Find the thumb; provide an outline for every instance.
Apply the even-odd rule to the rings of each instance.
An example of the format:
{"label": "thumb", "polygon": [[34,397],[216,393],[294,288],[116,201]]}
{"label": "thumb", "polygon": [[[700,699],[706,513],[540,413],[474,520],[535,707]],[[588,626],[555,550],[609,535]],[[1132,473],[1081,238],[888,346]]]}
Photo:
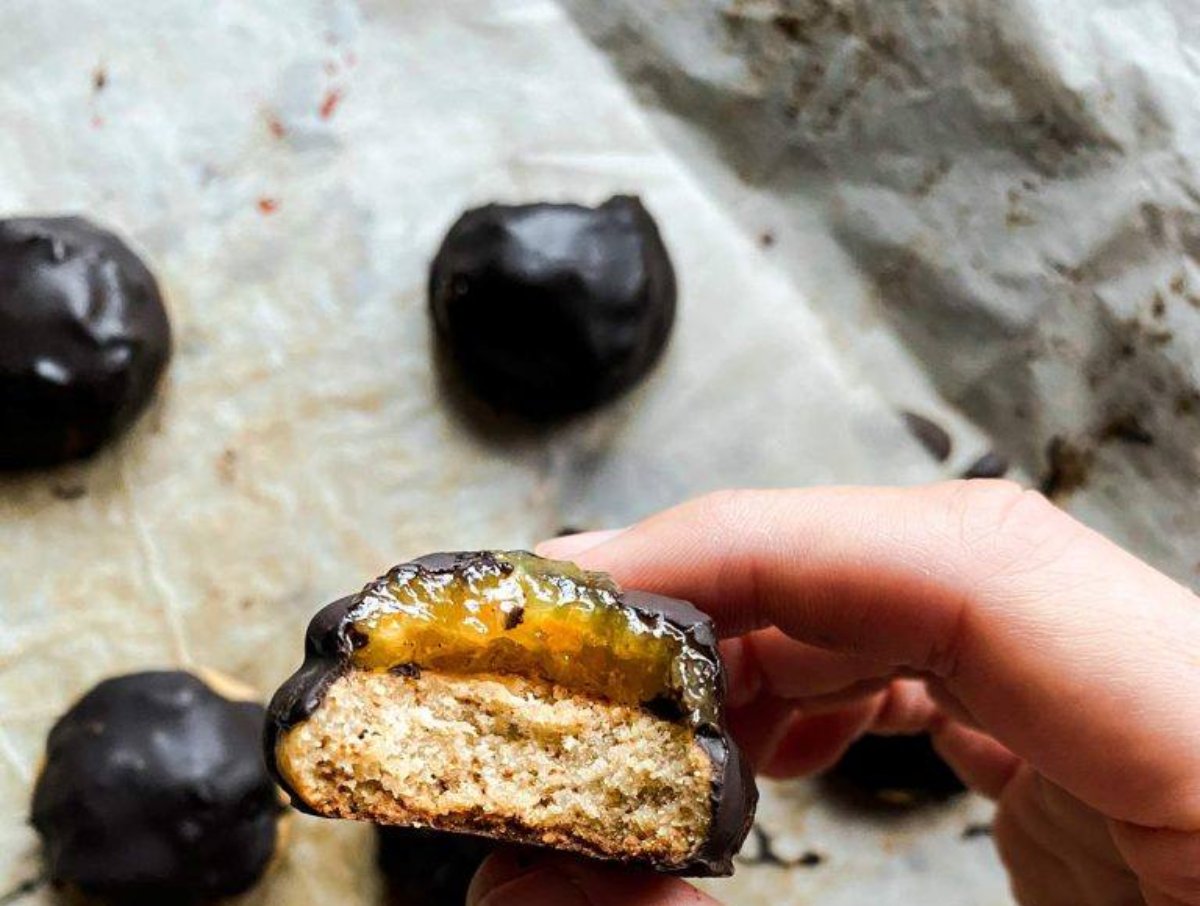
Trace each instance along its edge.
{"label": "thumb", "polygon": [[525,850],[503,849],[490,856],[478,871],[468,891],[467,906],[721,906],[717,901],[678,879],[628,871],[599,863]]}

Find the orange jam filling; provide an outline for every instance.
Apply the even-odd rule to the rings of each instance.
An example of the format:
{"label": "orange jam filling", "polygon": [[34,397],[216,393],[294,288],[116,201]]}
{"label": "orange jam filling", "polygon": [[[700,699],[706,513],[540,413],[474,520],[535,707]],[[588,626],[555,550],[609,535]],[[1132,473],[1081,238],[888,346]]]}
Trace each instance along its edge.
{"label": "orange jam filling", "polygon": [[540,677],[573,689],[628,704],[669,703],[695,720],[711,719],[714,668],[687,648],[682,632],[661,620],[639,614],[619,602],[617,588],[605,574],[584,572],[571,563],[545,560],[523,552],[494,553],[498,569],[469,569],[451,574],[432,574],[413,569],[396,572],[367,590],[353,628],[356,635],[355,666],[371,670],[393,670],[417,667],[462,674],[491,672]]}

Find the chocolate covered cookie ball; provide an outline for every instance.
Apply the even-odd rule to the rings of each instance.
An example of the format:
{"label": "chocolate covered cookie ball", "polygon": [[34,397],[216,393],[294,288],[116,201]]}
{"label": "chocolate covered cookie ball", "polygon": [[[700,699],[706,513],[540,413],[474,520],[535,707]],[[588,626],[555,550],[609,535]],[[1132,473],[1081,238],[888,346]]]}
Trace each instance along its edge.
{"label": "chocolate covered cookie ball", "polygon": [[265,711],[257,704],[224,698],[191,673],[167,671],[130,674],[103,681],[86,694],[59,719],[49,734],[44,767],[35,785],[31,821],[42,839],[48,877],[55,882],[102,899],[124,903],[195,904],[243,891],[260,878],[275,850],[282,802],[260,754]]}
{"label": "chocolate covered cookie ball", "polygon": [[571,204],[489,205],[465,212],[449,231],[432,265],[430,287],[431,309],[437,332],[451,362],[475,394],[496,408],[537,420],[554,419],[587,410],[615,397],[641,379],[658,360],[667,342],[676,309],[676,280],[669,256],[652,217],[636,197],[618,196],[595,208]]}
{"label": "chocolate covered cookie ball", "polygon": [[0,219],[0,469],[18,469],[46,466],[91,455],[135,420],[150,400],[171,354],[171,332],[156,280],[140,259],[116,235],[78,217]]}

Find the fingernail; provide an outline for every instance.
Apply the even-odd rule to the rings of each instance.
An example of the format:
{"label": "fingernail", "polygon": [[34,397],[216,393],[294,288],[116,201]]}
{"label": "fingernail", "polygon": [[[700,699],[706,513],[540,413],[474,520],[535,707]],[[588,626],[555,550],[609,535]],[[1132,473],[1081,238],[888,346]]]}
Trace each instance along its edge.
{"label": "fingernail", "polygon": [[467,894],[466,906],[562,906],[592,906],[592,902],[578,885],[551,861],[518,850],[498,852],[487,859],[474,877]]}
{"label": "fingernail", "polygon": [[538,555],[554,559],[572,559],[618,536],[628,529],[622,528],[609,530],[592,531],[546,540],[536,546],[535,551]]}

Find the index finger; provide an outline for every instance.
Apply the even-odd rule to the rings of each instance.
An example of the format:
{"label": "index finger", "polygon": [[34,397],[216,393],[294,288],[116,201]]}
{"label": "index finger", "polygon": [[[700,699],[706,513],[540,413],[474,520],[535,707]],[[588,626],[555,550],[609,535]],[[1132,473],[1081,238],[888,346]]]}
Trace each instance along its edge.
{"label": "index finger", "polygon": [[[578,555],[581,566],[609,571],[626,585],[686,598],[711,613],[725,635],[772,624],[805,643],[878,661],[882,670],[937,676],[981,726],[1060,785],[1111,816],[1136,823],[1200,830],[1200,612],[1194,595],[1058,510],[1039,495],[1006,482],[970,481],[912,489],[830,489],[724,492],[661,513]],[[551,557],[569,541],[543,547]]]}

